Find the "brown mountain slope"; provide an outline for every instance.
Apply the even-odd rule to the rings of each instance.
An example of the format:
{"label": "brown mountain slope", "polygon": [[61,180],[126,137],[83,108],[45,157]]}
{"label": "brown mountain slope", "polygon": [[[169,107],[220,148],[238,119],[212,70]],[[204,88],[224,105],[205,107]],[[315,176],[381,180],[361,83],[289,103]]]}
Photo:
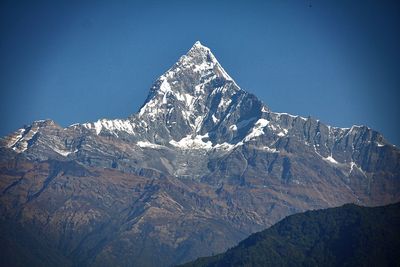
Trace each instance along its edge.
{"label": "brown mountain slope", "polygon": [[[332,191],[332,186],[322,180],[318,187],[320,191],[310,188],[301,188],[277,182],[271,184],[267,187],[225,185],[216,189],[204,183],[165,176],[158,178],[151,178],[124,173],[113,169],[101,168],[89,168],[72,161],[55,161],[35,162],[20,159],[1,163],[0,191],[1,191],[0,203],[2,218],[2,239],[13,244],[23,244],[17,254],[2,254],[3,261],[10,262],[18,258],[35,258],[42,265],[52,266],[54,261],[81,265],[106,266],[166,266],[190,260],[197,257],[223,251],[251,233],[270,225],[288,214],[325,205],[326,198],[333,205],[340,205],[349,201],[357,201],[351,192]],[[28,253],[38,244],[43,248],[52,247],[48,257],[34,256]],[[372,204],[387,200],[376,195]]]}

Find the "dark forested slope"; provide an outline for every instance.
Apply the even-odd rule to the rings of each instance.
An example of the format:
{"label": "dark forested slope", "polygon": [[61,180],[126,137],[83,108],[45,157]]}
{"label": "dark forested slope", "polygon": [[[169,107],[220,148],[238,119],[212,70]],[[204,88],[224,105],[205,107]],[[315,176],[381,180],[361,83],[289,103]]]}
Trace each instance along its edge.
{"label": "dark forested slope", "polygon": [[351,204],[336,208],[306,212],[290,216],[271,227],[261,232],[253,234],[225,253],[217,255],[213,257],[201,258],[185,265],[185,267],[194,266],[400,266],[400,203],[391,205],[371,208],[362,207]]}

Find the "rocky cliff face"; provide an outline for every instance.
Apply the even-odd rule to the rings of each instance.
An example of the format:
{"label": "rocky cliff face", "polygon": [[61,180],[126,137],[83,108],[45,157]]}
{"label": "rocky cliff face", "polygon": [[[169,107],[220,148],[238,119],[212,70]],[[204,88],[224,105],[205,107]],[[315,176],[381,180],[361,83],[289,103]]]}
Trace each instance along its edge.
{"label": "rocky cliff face", "polygon": [[[101,265],[106,262],[115,265],[165,266],[222,251],[251,233],[269,226],[285,216],[303,210],[336,206],[350,202],[366,205],[386,204],[400,200],[400,150],[386,141],[380,133],[363,126],[354,126],[346,129],[328,126],[311,117],[306,118],[273,112],[255,96],[241,89],[225,71],[208,48],[197,42],[184,56],[154,83],[145,102],[139,111],[126,119],[107,120],[61,127],[51,120],[37,121],[0,140],[1,210],[4,218],[23,225],[34,225],[35,232],[47,238],[70,261],[85,265]],[[153,258],[154,252],[162,256]]]}

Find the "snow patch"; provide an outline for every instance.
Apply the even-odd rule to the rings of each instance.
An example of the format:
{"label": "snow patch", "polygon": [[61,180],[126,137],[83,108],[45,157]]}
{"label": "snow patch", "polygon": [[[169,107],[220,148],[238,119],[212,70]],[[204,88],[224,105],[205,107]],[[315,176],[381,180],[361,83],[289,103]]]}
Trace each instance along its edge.
{"label": "snow patch", "polygon": [[353,171],[355,167],[359,172],[361,172],[365,178],[367,178],[367,176],[364,170],[362,170],[362,168],[358,166],[355,162],[351,161],[353,162],[350,162],[350,167],[349,176]]}
{"label": "snow patch", "polygon": [[135,134],[134,127],[135,129],[135,124],[128,120],[124,120],[118,119],[112,120],[102,119],[92,123],[85,123],[81,125],[85,127],[85,128],[90,129],[94,128],[95,131],[98,136],[104,129],[107,130],[117,136],[117,132],[125,132],[129,134]]}
{"label": "snow patch", "polygon": [[274,114],[278,115],[278,117],[279,119],[282,115],[287,116],[294,118],[299,117],[288,113],[282,113],[274,112]]}
{"label": "snow patch", "polygon": [[244,142],[250,141],[252,139],[259,136],[264,134],[263,128],[267,126],[269,123],[269,121],[265,119],[259,119],[255,124],[250,133],[244,138]]}
{"label": "snow patch", "polygon": [[217,108],[218,110],[222,110],[229,106],[231,104],[232,100],[230,99],[226,100],[223,98],[221,98],[220,102]]}
{"label": "snow patch", "polygon": [[[279,137],[283,137],[287,135],[288,134],[288,130],[284,128],[280,130],[283,130],[277,134]],[[275,131],[277,129],[273,126],[271,126],[274,128]]]}
{"label": "snow patch", "polygon": [[204,134],[206,135],[197,135],[193,137],[191,135],[187,135],[187,136],[178,141],[172,140],[169,143],[174,146],[183,149],[211,149],[212,145],[211,141],[204,142],[203,140],[204,138],[208,138],[208,134]]}
{"label": "snow patch", "polygon": [[336,161],[332,156],[332,153],[331,155],[325,158],[323,157],[324,160],[334,164],[338,164],[340,163]]}
{"label": "snow patch", "polygon": [[334,159],[332,154],[332,152],[330,156],[326,157],[323,156],[318,152],[316,147],[315,144],[313,145],[315,153],[320,156],[323,160],[333,164],[342,164],[340,163]]}
{"label": "snow patch", "polygon": [[295,119],[296,118],[301,118],[303,120],[307,120],[307,118],[297,115],[293,115],[288,113],[283,113],[273,112],[272,114],[278,115],[277,116],[279,119],[282,115],[284,116],[288,116]]}
{"label": "snow patch", "polygon": [[7,148],[11,148],[12,147],[18,142],[19,142],[22,137],[25,130],[25,129],[22,128],[18,130],[18,134],[12,137],[8,141],[6,145]]}
{"label": "snow patch", "polygon": [[236,146],[225,142],[221,144],[216,144],[213,148],[217,149],[230,150],[231,150]]}
{"label": "snow patch", "polygon": [[265,149],[267,152],[274,153],[279,153],[279,151],[274,148],[271,148],[267,146],[263,146],[265,147],[262,147],[264,151]]}
{"label": "snow patch", "polygon": [[160,149],[164,148],[164,146],[152,143],[145,141],[141,141],[137,142],[137,145],[142,148],[147,148]]}
{"label": "snow patch", "polygon": [[39,129],[39,127],[33,127],[26,133],[25,134],[26,129],[20,129],[19,132],[16,137],[11,139],[9,143],[8,142],[7,147],[12,148],[15,152],[20,153],[24,152],[28,147],[28,142],[35,136]]}
{"label": "snow patch", "polygon": [[376,142],[376,144],[378,147],[382,147],[386,145],[379,142]]}
{"label": "snow patch", "polygon": [[218,122],[218,120],[213,113],[212,117],[212,121],[213,119],[214,124]]}
{"label": "snow patch", "polygon": [[175,147],[182,149],[199,149],[210,150],[212,149],[229,151],[239,146],[243,145],[243,142],[240,142],[234,145],[226,142],[219,144],[212,145],[212,141],[205,141],[202,139],[206,139],[209,137],[208,134],[204,134],[206,135],[201,135],[193,136],[189,135],[185,137],[178,141],[172,140],[169,143]]}
{"label": "snow patch", "polygon": [[285,135],[285,133],[283,132],[279,132],[277,135],[280,137],[284,137]]}
{"label": "snow patch", "polygon": [[72,151],[65,150],[56,148],[57,147],[51,147],[52,150],[61,155],[65,157],[69,156],[68,155],[72,153]]}
{"label": "snow patch", "polygon": [[99,135],[103,127],[103,126],[100,120],[98,122],[97,120],[94,124],[95,130],[97,135]]}
{"label": "snow patch", "polygon": [[269,124],[268,127],[274,131],[278,130],[277,129],[273,124]]}
{"label": "snow patch", "polygon": [[200,131],[201,127],[201,123],[203,122],[204,118],[203,116],[198,116],[197,118],[196,116],[194,128],[196,132]]}
{"label": "snow patch", "polygon": [[202,72],[206,70],[214,68],[212,67],[215,65],[209,62],[205,61],[200,64],[196,65],[194,65],[194,67],[193,71],[198,72]]}
{"label": "snow patch", "polygon": [[162,78],[161,80],[162,82],[160,86],[160,90],[165,93],[173,91],[171,89],[171,87],[166,78]]}

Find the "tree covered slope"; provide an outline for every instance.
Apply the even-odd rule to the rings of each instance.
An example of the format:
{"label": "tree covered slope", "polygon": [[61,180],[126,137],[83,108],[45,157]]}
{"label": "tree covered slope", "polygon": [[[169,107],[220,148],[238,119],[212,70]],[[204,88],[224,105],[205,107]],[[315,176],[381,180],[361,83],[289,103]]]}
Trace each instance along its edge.
{"label": "tree covered slope", "polygon": [[290,216],[264,231],[253,234],[226,252],[213,257],[201,258],[193,262],[182,265],[186,267],[210,266],[400,266],[400,203],[386,206],[369,208],[349,204],[341,207],[307,212]]}

